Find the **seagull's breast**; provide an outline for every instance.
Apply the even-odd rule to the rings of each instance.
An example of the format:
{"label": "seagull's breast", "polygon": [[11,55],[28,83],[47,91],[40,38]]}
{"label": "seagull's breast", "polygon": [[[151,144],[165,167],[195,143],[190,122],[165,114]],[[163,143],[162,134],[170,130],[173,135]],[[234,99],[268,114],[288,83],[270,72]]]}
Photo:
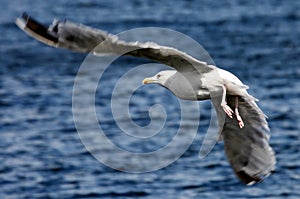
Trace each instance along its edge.
{"label": "seagull's breast", "polygon": [[210,94],[208,90],[209,89],[204,88],[199,90],[190,89],[184,88],[186,89],[172,89],[168,88],[175,96],[181,99],[193,101],[199,101],[203,100],[210,99]]}
{"label": "seagull's breast", "polygon": [[204,86],[202,81],[199,75],[195,76],[194,74],[181,74],[177,72],[172,78],[170,78],[164,86],[170,90],[176,96],[181,99],[188,100],[196,101],[201,100],[210,99],[210,97],[209,90]]}

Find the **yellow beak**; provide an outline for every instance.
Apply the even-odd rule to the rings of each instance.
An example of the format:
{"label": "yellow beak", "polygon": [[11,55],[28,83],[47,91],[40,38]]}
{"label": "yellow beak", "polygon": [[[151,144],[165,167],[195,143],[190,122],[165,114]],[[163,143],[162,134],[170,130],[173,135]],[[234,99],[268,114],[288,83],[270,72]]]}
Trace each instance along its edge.
{"label": "yellow beak", "polygon": [[146,78],[141,82],[144,84],[149,84],[154,82],[153,78]]}

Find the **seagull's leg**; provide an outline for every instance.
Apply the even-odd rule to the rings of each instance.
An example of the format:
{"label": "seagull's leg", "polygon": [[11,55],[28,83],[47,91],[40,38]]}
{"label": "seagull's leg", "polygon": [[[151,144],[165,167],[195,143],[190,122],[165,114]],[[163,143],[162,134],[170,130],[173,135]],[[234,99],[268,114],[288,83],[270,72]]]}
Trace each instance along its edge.
{"label": "seagull's leg", "polygon": [[235,98],[235,115],[238,122],[240,128],[243,128],[244,127],[244,123],[239,113],[238,108],[238,102],[239,98],[237,95]]}
{"label": "seagull's leg", "polygon": [[227,105],[226,98],[226,87],[224,86],[222,86],[223,92],[221,104],[221,106],[227,115],[231,118],[232,118],[233,110]]}

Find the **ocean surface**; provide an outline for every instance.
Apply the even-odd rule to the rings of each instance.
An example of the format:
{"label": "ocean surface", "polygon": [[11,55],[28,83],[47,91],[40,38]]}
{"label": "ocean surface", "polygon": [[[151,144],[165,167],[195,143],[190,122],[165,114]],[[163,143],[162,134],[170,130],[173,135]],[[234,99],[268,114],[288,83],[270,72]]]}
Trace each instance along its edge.
{"label": "ocean surface", "polygon": [[[300,66],[300,1],[290,0],[274,0],[258,1],[232,0],[212,1],[208,0],[164,1],[115,0],[107,1],[88,0],[44,1],[14,0],[2,0],[0,18],[0,156],[0,198],[6,199],[65,198],[234,198],[300,198]],[[200,121],[193,112],[193,104],[187,104],[190,119],[185,123],[186,135],[181,135],[181,141],[164,156],[159,158],[153,157],[139,161],[130,157],[120,157],[110,152],[102,142],[92,138],[98,131],[88,127],[82,128],[89,133],[89,146],[95,146],[96,151],[86,146],[75,125],[72,108],[72,97],[75,79],[79,70],[87,55],[49,47],[38,42],[24,34],[14,23],[15,18],[21,15],[24,11],[46,24],[50,24],[54,18],[65,19],[102,29],[114,34],[135,28],[148,27],[166,28],[183,33],[201,44],[212,58],[216,65],[234,73],[246,84],[250,86],[249,92],[260,100],[258,104],[268,117],[271,133],[270,143],[276,153],[277,161],[276,171],[264,181],[253,186],[244,186],[235,176],[225,157],[222,143],[218,143],[205,159],[199,158],[199,152],[202,141],[210,122],[210,102],[200,102]],[[117,106],[117,115],[126,127],[135,132],[135,128],[127,124],[121,104],[111,105],[112,94],[119,79],[127,72],[136,66],[149,63],[147,61],[133,58],[123,58],[117,60],[104,74],[95,91],[95,109],[99,124],[111,142],[124,150],[134,153],[143,153],[158,150],[171,142],[180,124],[180,109],[178,100],[164,88],[153,85],[140,85],[144,77],[154,75],[162,66],[140,70],[136,73],[130,73],[127,80],[122,82],[121,87],[125,98],[130,91],[128,112],[135,124],[144,127],[151,123],[148,113],[149,108],[155,104],[161,104],[153,113],[153,126],[158,131],[160,127],[155,125],[165,119],[165,126],[149,139],[124,134],[114,119],[112,106]],[[142,167],[150,170],[162,162],[177,155],[180,148],[190,140],[195,128],[199,122],[199,128],[196,137],[180,158],[160,169],[153,171],[137,173],[123,172],[125,170],[138,170]],[[98,81],[99,64],[94,64],[80,76],[92,84]],[[115,170],[97,159],[97,154],[104,158],[106,163],[115,165]],[[162,106],[168,119],[161,118]],[[139,85],[131,85],[129,79]],[[122,100],[122,92],[117,98]],[[83,94],[82,103],[86,100]],[[90,121],[88,116],[83,120]],[[80,93],[85,93],[86,87]],[[84,104],[81,110],[85,110]]]}

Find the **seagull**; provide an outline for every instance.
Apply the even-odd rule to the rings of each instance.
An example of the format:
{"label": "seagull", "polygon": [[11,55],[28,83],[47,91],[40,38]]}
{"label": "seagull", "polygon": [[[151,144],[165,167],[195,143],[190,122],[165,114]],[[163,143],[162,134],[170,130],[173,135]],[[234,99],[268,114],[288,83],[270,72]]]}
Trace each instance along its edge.
{"label": "seagull", "polygon": [[62,48],[81,53],[88,53],[92,52],[95,56],[111,55],[112,54],[145,58],[151,60],[164,64],[173,69],[161,71],[152,77],[148,77],[143,80],[143,84],[157,84],[166,88],[179,98],[187,100],[199,101],[210,99],[217,113],[219,131],[218,129],[219,140],[223,141],[226,156],[234,172],[241,181],[248,185],[260,182],[272,173],[275,169],[276,162],[275,153],[269,144],[269,129],[266,116],[256,104],[257,99],[252,96],[247,92],[248,86],[244,85],[235,75],[227,71],[197,59],[175,48],[159,45],[153,42],[126,42],[121,40],[115,35],[110,34],[102,30],[67,21],[54,20],[52,24],[48,27],[45,26],[25,13],[22,16],[17,18],[15,22],[18,27],[33,38],[47,45],[59,48]]}

